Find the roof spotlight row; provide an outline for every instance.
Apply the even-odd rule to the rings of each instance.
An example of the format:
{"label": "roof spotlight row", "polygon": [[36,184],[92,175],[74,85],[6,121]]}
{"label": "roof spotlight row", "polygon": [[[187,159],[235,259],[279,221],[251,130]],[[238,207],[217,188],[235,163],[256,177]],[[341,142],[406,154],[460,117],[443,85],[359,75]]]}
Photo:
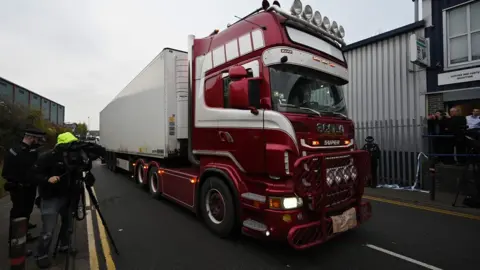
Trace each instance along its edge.
{"label": "roof spotlight row", "polygon": [[316,26],[322,28],[327,31],[338,37],[343,39],[345,36],[345,32],[344,28],[335,21],[331,22],[327,16],[322,16],[320,12],[318,11],[313,12],[312,6],[308,5],[304,6],[300,0],[294,0],[294,1],[290,9],[290,13],[294,16],[299,17],[306,21],[307,21]]}

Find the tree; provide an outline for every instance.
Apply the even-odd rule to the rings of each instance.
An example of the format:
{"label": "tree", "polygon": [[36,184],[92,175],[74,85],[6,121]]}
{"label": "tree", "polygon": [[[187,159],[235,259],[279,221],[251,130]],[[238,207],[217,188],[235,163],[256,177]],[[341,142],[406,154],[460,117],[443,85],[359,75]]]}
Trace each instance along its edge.
{"label": "tree", "polygon": [[[56,143],[58,134],[69,131],[72,131],[62,126],[55,125],[45,120],[40,110],[31,110],[30,108],[17,105],[5,100],[0,97],[0,170],[2,169],[3,157],[7,149],[15,143],[20,141],[24,133],[24,129],[29,126],[33,126],[46,132],[46,144],[44,149],[51,149]],[[4,193],[2,179],[0,176],[0,198]]]}
{"label": "tree", "polygon": [[82,137],[85,137],[87,135],[88,129],[87,125],[84,123],[78,123],[76,127],[75,132]]}

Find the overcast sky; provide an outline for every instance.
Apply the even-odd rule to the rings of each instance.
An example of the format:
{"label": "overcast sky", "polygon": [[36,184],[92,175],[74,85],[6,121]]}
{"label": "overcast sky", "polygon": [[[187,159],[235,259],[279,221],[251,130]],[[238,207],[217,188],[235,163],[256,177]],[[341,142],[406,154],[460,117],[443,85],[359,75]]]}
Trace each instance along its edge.
{"label": "overcast sky", "polygon": [[[243,16],[261,6],[261,0],[178,0],[174,1],[154,0],[0,0],[0,76],[65,106],[66,114],[65,120],[69,122],[90,121],[91,129],[99,129],[99,113],[118,92],[129,82],[165,47],[171,47],[186,51],[187,36],[191,34],[201,37],[208,35],[215,29],[224,29],[227,24],[236,21],[235,16]],[[304,4],[310,4],[314,9],[343,25],[346,31],[346,42],[351,43],[413,22],[413,4],[411,0],[306,0]],[[288,8],[292,0],[279,0],[283,8]]]}

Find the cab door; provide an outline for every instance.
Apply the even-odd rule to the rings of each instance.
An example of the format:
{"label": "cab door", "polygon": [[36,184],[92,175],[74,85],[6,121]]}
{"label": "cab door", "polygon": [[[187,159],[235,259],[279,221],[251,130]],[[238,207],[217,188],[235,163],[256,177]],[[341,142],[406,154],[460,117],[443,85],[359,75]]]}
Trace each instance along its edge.
{"label": "cab door", "polygon": [[[223,87],[223,98],[224,102],[225,116],[218,120],[217,138],[219,145],[219,150],[229,154],[233,162],[243,171],[250,173],[260,173],[265,171],[265,145],[263,125],[263,110],[259,109],[256,115],[247,110],[232,109],[229,105],[229,88],[231,80],[228,76],[228,73],[222,73]],[[258,59],[243,65],[249,73],[249,77],[259,77],[259,66]]]}

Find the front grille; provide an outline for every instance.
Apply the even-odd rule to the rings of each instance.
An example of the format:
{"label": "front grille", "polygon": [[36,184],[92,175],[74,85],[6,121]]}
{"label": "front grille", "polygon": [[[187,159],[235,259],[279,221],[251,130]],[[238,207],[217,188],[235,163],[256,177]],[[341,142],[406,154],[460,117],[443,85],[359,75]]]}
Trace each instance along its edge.
{"label": "front grille", "polygon": [[353,184],[351,185],[345,186],[331,190],[328,191],[326,197],[327,197],[326,202],[326,207],[333,207],[346,203],[351,199],[352,199],[355,193]]}
{"label": "front grille", "polygon": [[[360,195],[360,189],[363,189],[363,182],[369,170],[368,161],[369,157],[367,152],[363,151],[322,154],[316,154],[300,158],[295,164],[294,173],[297,194],[308,199],[310,209],[317,212],[349,204],[356,195]],[[329,177],[330,181],[327,181],[327,169],[342,169],[353,164],[357,170],[356,179],[346,177],[336,178],[332,181],[331,174]]]}
{"label": "front grille", "polygon": [[333,226],[330,217],[322,222],[320,221],[304,225],[300,225],[292,228],[289,234],[288,239],[290,245],[297,249],[304,249],[316,245],[320,244],[326,241],[333,236]]}

